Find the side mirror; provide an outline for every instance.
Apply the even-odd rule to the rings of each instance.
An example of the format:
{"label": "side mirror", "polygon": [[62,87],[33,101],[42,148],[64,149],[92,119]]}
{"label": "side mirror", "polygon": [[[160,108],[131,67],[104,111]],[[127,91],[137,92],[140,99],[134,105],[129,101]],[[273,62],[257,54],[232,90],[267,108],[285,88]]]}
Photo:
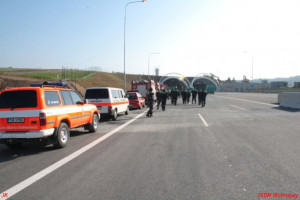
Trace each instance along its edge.
{"label": "side mirror", "polygon": [[77,101],[76,104],[76,105],[80,105],[85,104],[81,101]]}

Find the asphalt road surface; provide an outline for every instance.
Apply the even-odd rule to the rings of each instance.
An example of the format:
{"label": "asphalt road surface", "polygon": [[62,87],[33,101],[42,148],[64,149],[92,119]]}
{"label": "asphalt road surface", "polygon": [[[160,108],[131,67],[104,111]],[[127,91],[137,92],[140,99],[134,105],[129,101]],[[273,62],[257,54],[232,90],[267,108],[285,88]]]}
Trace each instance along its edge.
{"label": "asphalt road surface", "polygon": [[51,199],[69,200],[80,199],[145,200],[164,199],[168,200],[179,199],[215,200],[230,199],[296,199],[300,193],[300,111],[277,107],[277,95],[266,94],[219,93],[214,95],[207,95],[207,105],[203,108],[194,104],[183,105],[180,98],[177,106],[171,105],[168,100],[166,112],[154,109],[154,117],[150,118],[146,117],[146,109],[140,110],[132,110],[128,116],[123,115],[119,116],[118,121],[101,120],[99,132],[90,134],[80,129],[71,132],[71,139],[67,147],[63,149],[54,149],[51,145],[45,146],[38,143],[29,143],[18,149],[12,149],[0,144],[0,199]]}

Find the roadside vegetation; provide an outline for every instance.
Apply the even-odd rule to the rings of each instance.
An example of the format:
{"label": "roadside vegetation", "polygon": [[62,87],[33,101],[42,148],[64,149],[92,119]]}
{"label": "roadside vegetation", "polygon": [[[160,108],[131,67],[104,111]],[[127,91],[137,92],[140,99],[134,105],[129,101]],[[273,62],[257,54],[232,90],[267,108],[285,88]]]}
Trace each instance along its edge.
{"label": "roadside vegetation", "polygon": [[[72,86],[77,88],[100,87],[111,87],[124,88],[124,73],[111,73],[105,72],[87,71],[75,69],[62,70],[60,69],[34,69],[12,68],[0,68],[0,76],[1,88],[10,87],[27,86],[31,83],[41,82],[46,81],[58,81],[65,80],[71,83]],[[131,89],[131,84],[132,80],[137,80],[146,79],[149,77],[142,75],[136,75],[126,74],[126,89],[129,90]],[[24,79],[24,82],[20,81],[16,81],[17,80]]]}

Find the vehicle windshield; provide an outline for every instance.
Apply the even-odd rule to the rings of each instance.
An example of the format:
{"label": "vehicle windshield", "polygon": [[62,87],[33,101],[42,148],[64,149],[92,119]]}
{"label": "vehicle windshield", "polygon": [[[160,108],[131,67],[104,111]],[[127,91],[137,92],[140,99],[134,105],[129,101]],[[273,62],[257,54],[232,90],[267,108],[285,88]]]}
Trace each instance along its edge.
{"label": "vehicle windshield", "polygon": [[37,95],[35,90],[23,90],[21,91],[11,91],[3,92],[0,96],[0,108],[22,108],[37,107]]}

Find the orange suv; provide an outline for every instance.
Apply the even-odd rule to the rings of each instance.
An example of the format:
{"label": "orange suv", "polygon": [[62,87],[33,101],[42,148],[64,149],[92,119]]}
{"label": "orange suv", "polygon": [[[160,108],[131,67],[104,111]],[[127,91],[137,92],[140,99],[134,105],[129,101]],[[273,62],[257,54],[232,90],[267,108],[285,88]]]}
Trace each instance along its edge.
{"label": "orange suv", "polygon": [[42,84],[36,84],[32,87],[23,87],[3,89],[0,93],[0,143],[4,143],[12,147],[19,146],[24,142],[29,140],[36,139],[40,140],[49,139],[53,145],[59,148],[65,147],[69,141],[70,135],[69,129],[77,127],[83,127],[90,132],[96,132],[98,128],[98,124],[100,117],[99,112],[95,106],[91,104],[84,104],[77,92],[70,89],[65,88],[63,84],[52,84],[46,83],[46,85]]}

